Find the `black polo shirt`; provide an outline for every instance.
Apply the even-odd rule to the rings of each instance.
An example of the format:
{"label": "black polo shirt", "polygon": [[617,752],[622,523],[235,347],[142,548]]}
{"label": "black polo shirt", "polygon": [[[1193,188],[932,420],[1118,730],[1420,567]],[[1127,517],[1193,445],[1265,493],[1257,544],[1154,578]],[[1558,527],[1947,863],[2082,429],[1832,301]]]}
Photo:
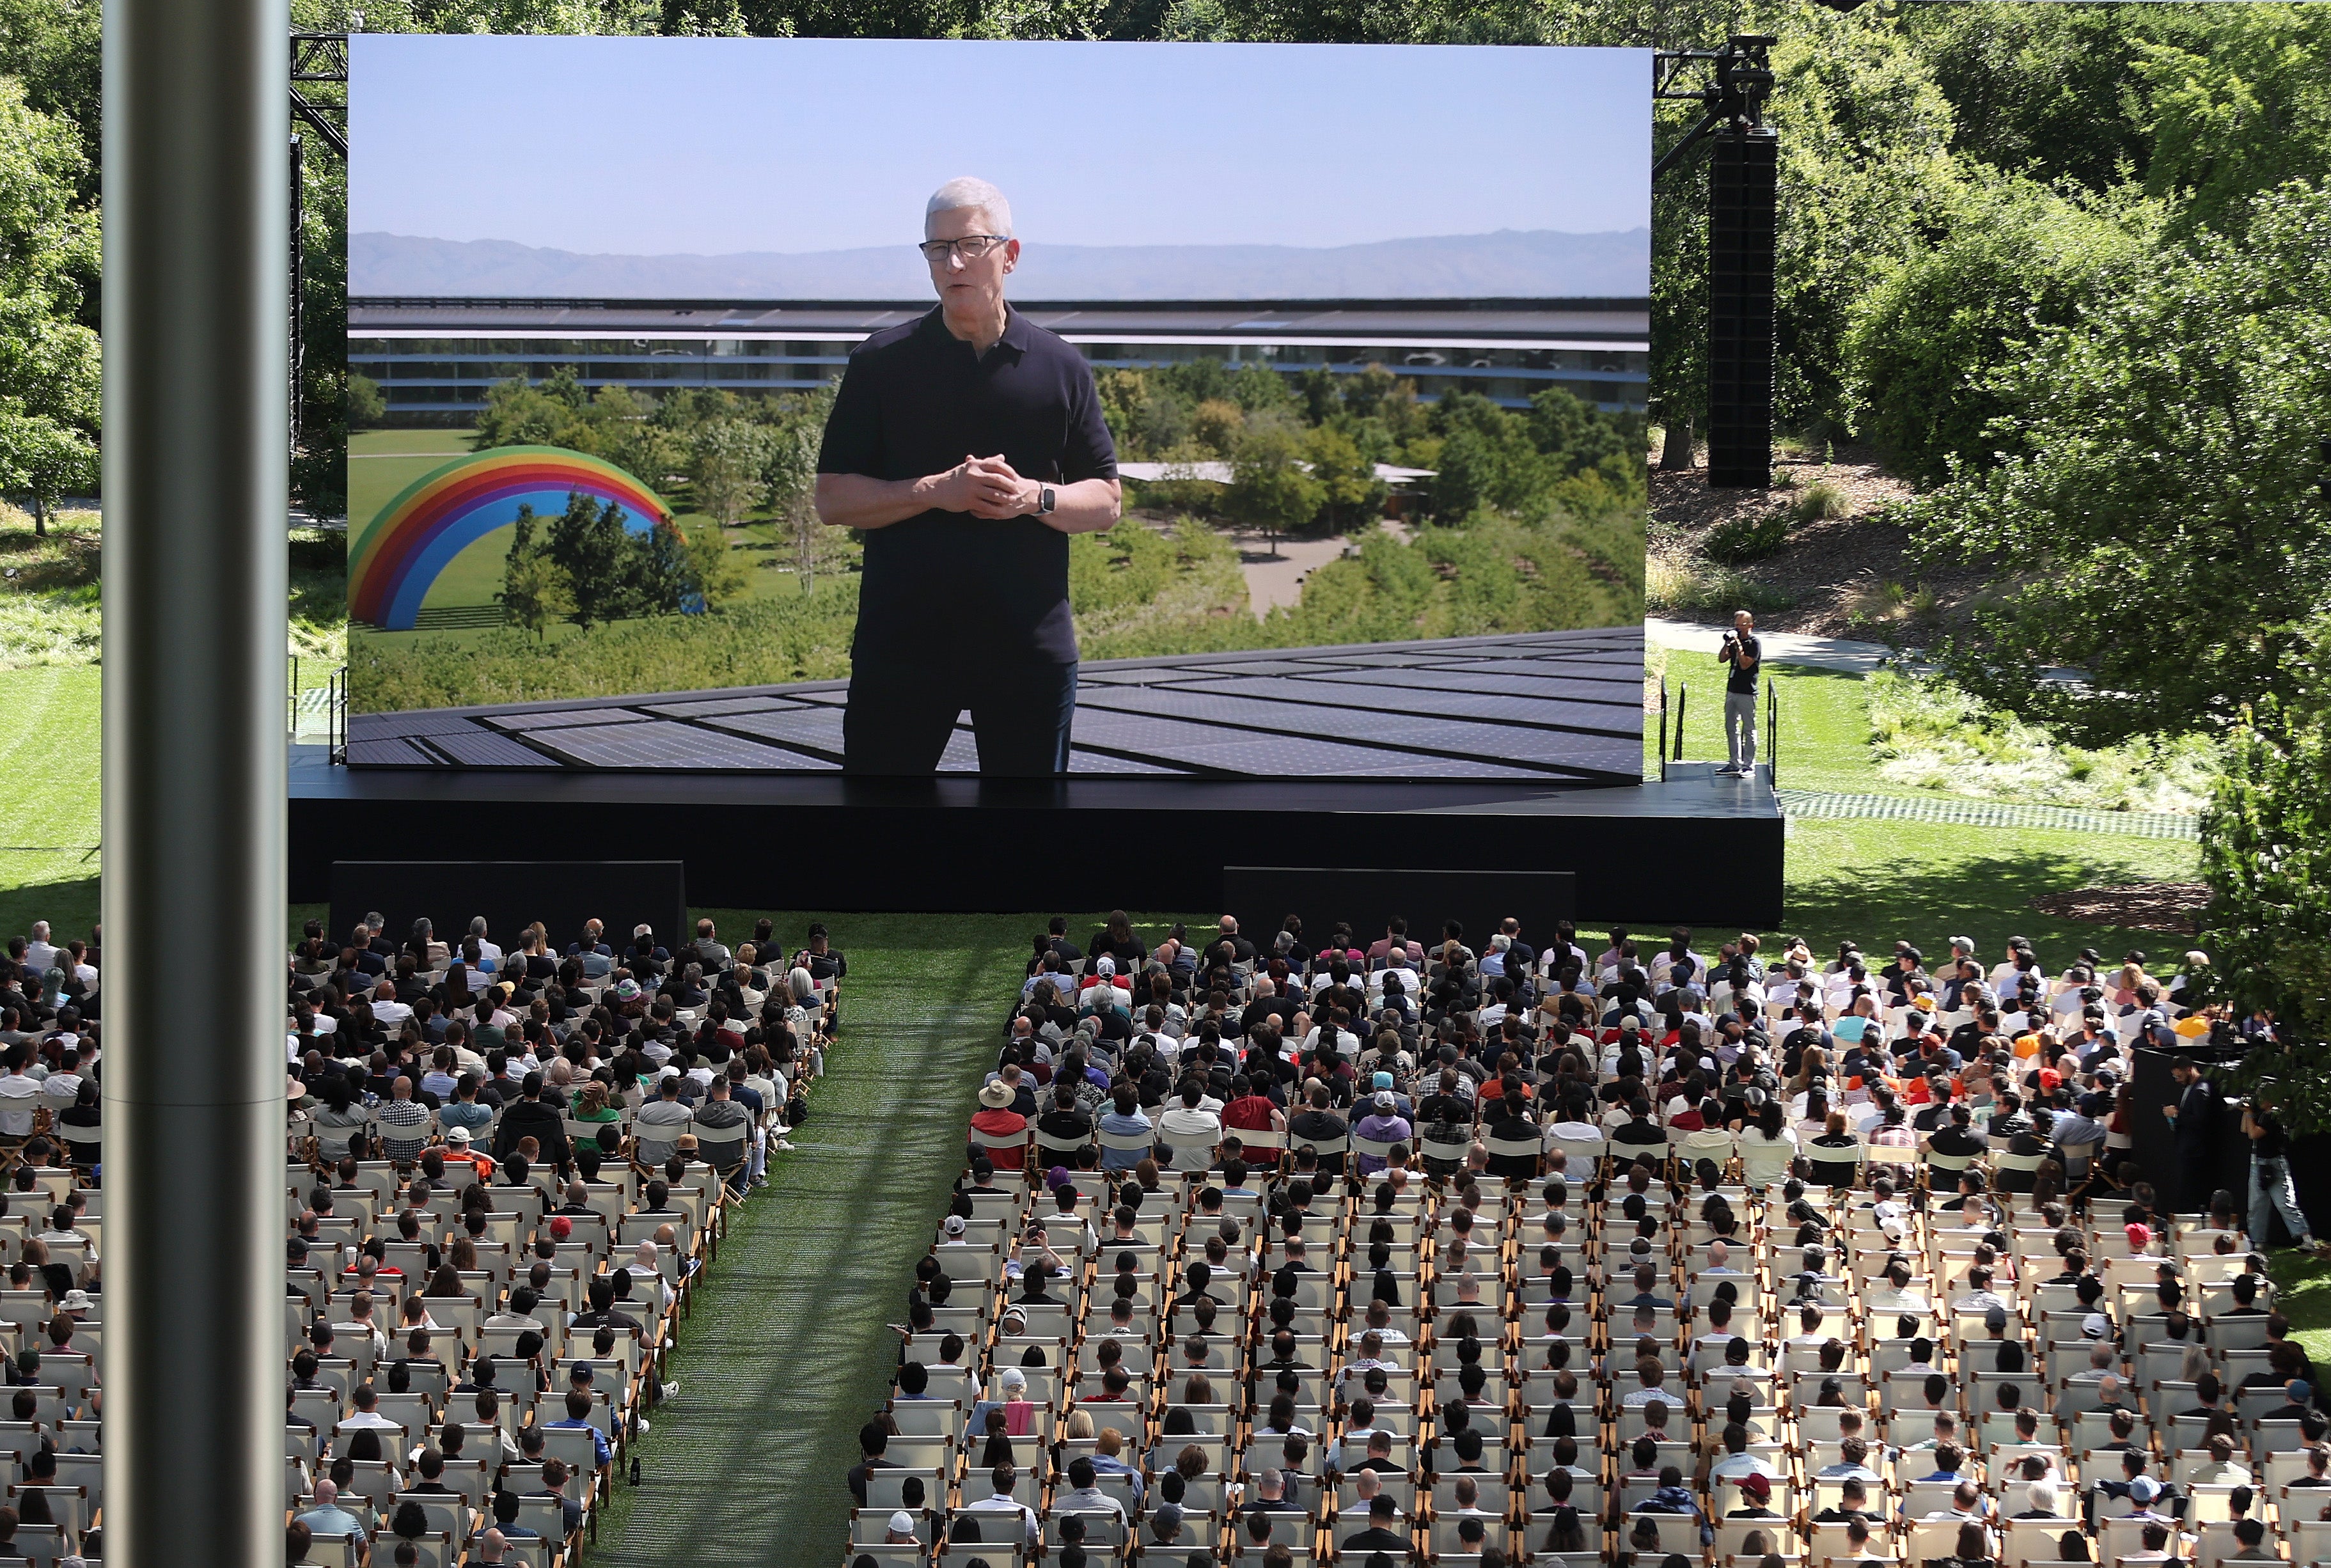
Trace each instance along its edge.
{"label": "black polo shirt", "polygon": [[[1000,341],[983,356],[948,330],[937,306],[918,321],[876,333],[853,351],[823,434],[817,469],[898,481],[946,471],[966,457],[1001,455],[1023,477],[1055,485],[1116,476],[1115,453],[1089,366],[1074,348],[1013,309]],[[983,664],[1069,664],[1078,658],[1068,591],[1068,538],[1036,516],[992,519],[935,508],[864,534],[864,564],[852,662],[860,667],[972,660]]]}

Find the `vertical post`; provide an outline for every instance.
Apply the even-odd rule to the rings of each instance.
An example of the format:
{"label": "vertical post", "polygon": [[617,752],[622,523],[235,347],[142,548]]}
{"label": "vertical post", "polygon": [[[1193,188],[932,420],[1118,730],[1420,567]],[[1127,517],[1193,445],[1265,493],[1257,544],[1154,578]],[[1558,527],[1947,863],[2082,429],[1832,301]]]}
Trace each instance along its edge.
{"label": "vertical post", "polygon": [[1667,754],[1669,729],[1668,687],[1666,678],[1661,675],[1660,691],[1658,757],[1660,762],[1660,774],[1661,782],[1665,782],[1668,774],[1668,758]]}
{"label": "vertical post", "polygon": [[[127,1568],[243,1568],[283,1563],[283,933],[285,921],[287,500],[288,11],[283,0],[104,0],[105,641],[102,898],[109,952],[103,1113],[107,1181],[106,1559]],[[166,984],[190,941],[228,965],[197,1007],[187,1009]]]}
{"label": "vertical post", "polygon": [[288,287],[288,451],[296,460],[302,437],[301,412],[304,362],[303,319],[304,261],[301,243],[303,218],[302,138],[295,133],[289,138],[288,196],[289,255]]}
{"label": "vertical post", "polygon": [[1777,682],[1768,675],[1766,688],[1766,750],[1768,783],[1777,791],[1778,715]]}

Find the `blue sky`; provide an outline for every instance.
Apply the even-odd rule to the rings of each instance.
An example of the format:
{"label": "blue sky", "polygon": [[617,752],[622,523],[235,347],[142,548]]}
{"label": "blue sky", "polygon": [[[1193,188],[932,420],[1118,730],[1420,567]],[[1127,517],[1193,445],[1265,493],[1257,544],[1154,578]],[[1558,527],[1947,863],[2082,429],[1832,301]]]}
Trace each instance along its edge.
{"label": "blue sky", "polygon": [[1269,243],[1321,246],[1503,229],[1623,230],[1649,223],[1650,62],[1647,52],[1526,48],[370,35],[352,38],[350,230],[633,254],[815,251],[914,242],[928,193],[949,176],[975,173],[1004,188],[1023,238],[1072,244]]}

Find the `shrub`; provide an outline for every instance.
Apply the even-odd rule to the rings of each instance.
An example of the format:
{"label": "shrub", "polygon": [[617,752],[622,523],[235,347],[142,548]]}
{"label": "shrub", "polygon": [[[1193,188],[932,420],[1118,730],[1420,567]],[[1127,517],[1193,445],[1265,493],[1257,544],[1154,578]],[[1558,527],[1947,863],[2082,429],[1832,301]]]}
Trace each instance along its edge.
{"label": "shrub", "polygon": [[2200,811],[2217,785],[2226,753],[2220,742],[2203,736],[2133,737],[2107,748],[2085,748],[2068,744],[2051,729],[1988,706],[1944,678],[1879,671],[1866,679],[1872,747],[1880,776],[1894,784],[1975,797],[2108,810],[2189,814]]}
{"label": "shrub", "polygon": [[1728,567],[1709,563],[1689,553],[1670,548],[1651,551],[1646,557],[1643,600],[1646,610],[1679,612],[1709,611],[1727,613],[1742,607],[1758,611],[1787,608],[1794,600],[1786,593],[1746,578]]}
{"label": "shrub", "polygon": [[1701,543],[1704,553],[1712,559],[1725,565],[1739,565],[1770,556],[1784,546],[1792,520],[1791,509],[1784,508],[1735,517],[1720,523],[1711,529]]}
{"label": "shrub", "polygon": [[1837,485],[1826,480],[1813,481],[1791,505],[1790,509],[1798,522],[1810,522],[1839,518],[1846,516],[1850,508],[1845,494]]}

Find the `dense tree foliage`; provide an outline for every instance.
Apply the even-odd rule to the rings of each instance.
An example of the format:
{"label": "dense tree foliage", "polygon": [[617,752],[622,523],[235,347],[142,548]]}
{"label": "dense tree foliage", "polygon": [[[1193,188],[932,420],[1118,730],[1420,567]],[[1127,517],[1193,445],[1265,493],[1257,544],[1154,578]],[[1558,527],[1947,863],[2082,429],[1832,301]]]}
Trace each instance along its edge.
{"label": "dense tree foliage", "polygon": [[[2252,697],[2275,689],[2298,652],[2304,626],[2331,603],[2331,482],[2322,442],[2331,425],[2331,185],[2296,182],[2257,198],[2241,237],[2206,233],[2192,252],[2171,250],[2121,293],[2002,367],[1995,383],[2013,411],[1994,426],[2016,450],[1986,471],[1954,465],[1962,477],[1914,505],[1927,557],[1984,560],[2003,584],[2001,603],[1977,616],[1981,638],[1947,651],[1960,679],[1993,700],[2104,737],[2229,720]],[[2036,685],[2034,672],[2052,663],[2085,667],[2095,679],[2086,693]]]}
{"label": "dense tree foliage", "polygon": [[2073,185],[2068,195],[2020,176],[1996,175],[1968,182],[1936,242],[1883,261],[1873,282],[1852,304],[1842,349],[1846,372],[1842,415],[1859,435],[1883,449],[1896,470],[1924,484],[1944,480],[1952,458],[1977,467],[1990,463],[1997,442],[2021,445],[2016,428],[1992,426],[2012,405],[1995,377],[2047,328],[2066,327],[2148,265],[2161,226],[2163,204],[2138,197],[2129,186],[2094,195]]}
{"label": "dense tree foliage", "polygon": [[77,185],[87,166],[72,122],[30,107],[21,82],[0,76],[0,490],[24,493],[32,499],[36,521],[60,496],[93,490],[101,414],[98,336],[80,319],[86,290],[96,272],[98,243],[95,213],[80,200]]}
{"label": "dense tree foliage", "polygon": [[2213,891],[2203,941],[2213,962],[2209,978],[2218,995],[2246,1013],[2270,1012],[2294,1049],[2287,1061],[2266,1052],[2247,1065],[2252,1076],[2275,1072],[2285,1083],[2280,1098],[2299,1131],[2331,1131],[2331,619],[2313,627],[2286,670],[2281,692],[2260,698],[2234,728],[2225,770],[2203,825],[2203,870]]}

